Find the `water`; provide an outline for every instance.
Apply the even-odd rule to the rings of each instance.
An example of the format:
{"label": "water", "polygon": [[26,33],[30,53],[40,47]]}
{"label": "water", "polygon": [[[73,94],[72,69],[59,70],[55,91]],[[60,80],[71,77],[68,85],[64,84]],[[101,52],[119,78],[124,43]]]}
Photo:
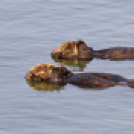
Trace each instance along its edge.
{"label": "water", "polygon": [[[134,130],[133,123],[134,125],[134,109],[133,105],[134,99],[134,90],[128,87],[115,87],[104,90],[86,89],[82,89],[72,85],[68,85],[63,87],[51,87],[51,85],[47,85],[44,90],[40,90],[40,85],[35,88],[31,88],[25,81],[24,77],[29,68],[39,63],[46,62],[58,65],[59,63],[51,59],[50,54],[53,49],[64,41],[83,39],[87,44],[95,49],[99,49],[117,46],[124,46],[133,47],[134,42],[133,38],[134,34],[134,14],[133,1],[128,2],[124,0],[120,1],[94,0],[95,1],[83,0],[84,1],[76,0],[37,0],[25,0],[21,1],[1,0],[0,9],[0,72],[1,76],[0,81],[0,133],[5,134],[32,134],[54,134],[52,133],[59,134],[59,133],[70,134],[74,133],[81,134],[85,134],[89,133],[96,134],[100,133],[107,134],[119,133],[126,134],[133,134]],[[76,63],[75,67],[66,65],[69,69],[79,72],[83,70],[85,72],[105,72],[118,74],[128,78],[134,78],[133,71],[134,65],[134,61],[120,61],[98,60],[94,60],[87,63],[81,63],[84,65],[83,69],[79,68]]]}

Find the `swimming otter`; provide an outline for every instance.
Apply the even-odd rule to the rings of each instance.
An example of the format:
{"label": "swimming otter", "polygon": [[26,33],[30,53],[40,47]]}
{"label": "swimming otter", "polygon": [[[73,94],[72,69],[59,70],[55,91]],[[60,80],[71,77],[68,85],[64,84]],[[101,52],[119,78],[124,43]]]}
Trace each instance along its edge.
{"label": "swimming otter", "polygon": [[84,60],[84,59],[88,60],[89,59],[97,58],[106,59],[117,60],[134,59],[134,48],[132,47],[115,47],[106,49],[98,50],[93,50],[93,48],[92,47],[88,47],[86,43],[84,41],[80,40],[76,41],[71,41],[63,43],[59,46],[54,49],[51,54],[52,58],[59,59],[64,59],[75,58]]}
{"label": "swimming otter", "polygon": [[48,82],[54,84],[65,85],[69,83],[70,84],[76,85],[80,87],[95,88],[104,88],[113,87],[117,85],[126,85],[132,87],[134,87],[134,80],[130,80],[118,75],[107,73],[77,73],[77,74],[70,72],[72,71],[67,70],[67,68],[63,67],[55,67],[54,65],[45,63],[41,63],[43,64],[39,64],[30,69],[26,75],[25,79],[31,81],[44,82]]}

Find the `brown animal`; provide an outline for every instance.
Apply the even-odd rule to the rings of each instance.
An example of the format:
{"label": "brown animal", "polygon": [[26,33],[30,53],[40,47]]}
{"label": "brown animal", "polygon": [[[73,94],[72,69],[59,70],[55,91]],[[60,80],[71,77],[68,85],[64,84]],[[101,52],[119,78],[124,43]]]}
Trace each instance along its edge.
{"label": "brown animal", "polygon": [[106,49],[98,50],[93,50],[93,48],[92,47],[88,47],[84,41],[80,40],[76,41],[70,41],[63,43],[59,46],[53,50],[51,54],[52,58],[59,59],[71,59],[75,58],[84,60],[85,58],[85,60],[95,58],[107,59],[116,60],[117,60],[134,59],[134,48],[132,47],[115,47]]}
{"label": "brown animal", "polygon": [[52,58],[59,59],[71,59],[75,58],[80,59],[90,59],[94,58],[91,56],[93,56],[92,52],[92,48],[90,48],[86,45],[84,41],[80,40],[76,41],[70,41],[62,43],[62,44],[54,49],[51,54]]}
{"label": "brown animal", "polygon": [[54,65],[46,63],[44,63],[36,65],[30,69],[27,73],[25,77],[26,79],[26,80],[38,82],[42,82],[46,81],[47,82],[59,84],[63,84],[64,83],[64,79],[67,79],[68,76],[72,75],[72,73],[64,67],[55,67]]}
{"label": "brown animal", "polygon": [[127,86],[134,87],[134,80],[130,80],[125,78],[121,76],[108,73],[77,73],[77,74],[70,72],[72,71],[67,70],[67,68],[63,67],[55,67],[55,66],[51,64],[43,63],[44,64],[39,64],[34,67],[31,69],[29,71],[26,75],[26,80],[31,81],[43,82],[47,82],[57,84],[65,85],[69,83],[70,84],[76,85],[80,87],[95,88],[104,88],[113,87],[119,85],[123,85]]}

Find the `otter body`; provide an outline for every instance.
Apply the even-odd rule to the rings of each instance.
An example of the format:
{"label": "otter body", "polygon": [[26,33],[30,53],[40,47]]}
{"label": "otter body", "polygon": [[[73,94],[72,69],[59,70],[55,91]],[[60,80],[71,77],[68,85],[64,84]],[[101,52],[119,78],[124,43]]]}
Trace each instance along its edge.
{"label": "otter body", "polygon": [[[108,59],[117,60],[134,59],[134,47],[115,47],[107,49],[97,50],[93,50],[93,48],[87,46],[87,44],[83,41],[80,40],[76,41],[71,41],[63,43],[55,49],[53,51],[51,54],[52,58],[59,59],[70,59],[75,58],[84,60],[85,59],[91,59],[95,58]],[[70,47],[71,46],[73,47]]]}
{"label": "otter body", "polygon": [[79,73],[81,74],[76,74],[71,77],[68,81],[68,83],[75,85],[77,85],[81,87],[97,88],[104,88],[113,87],[117,85],[124,84],[126,84],[126,79],[121,76],[112,74],[104,73]]}
{"label": "otter body", "polygon": [[39,64],[35,66],[31,69],[30,69],[26,75],[26,80],[31,81],[43,82],[47,82],[61,85],[65,85],[69,83],[70,84],[76,85],[80,87],[95,88],[104,88],[113,87],[119,85],[127,85],[131,87],[134,87],[134,80],[130,80],[126,79],[125,78],[121,76],[108,73],[73,73],[70,71],[66,69],[68,68],[62,67],[56,67],[53,65],[45,63],[41,64]]}
{"label": "otter body", "polygon": [[99,50],[94,51],[94,56],[95,58],[108,59],[118,59],[116,60],[121,59],[134,59],[134,48],[132,47],[115,47],[107,49]]}

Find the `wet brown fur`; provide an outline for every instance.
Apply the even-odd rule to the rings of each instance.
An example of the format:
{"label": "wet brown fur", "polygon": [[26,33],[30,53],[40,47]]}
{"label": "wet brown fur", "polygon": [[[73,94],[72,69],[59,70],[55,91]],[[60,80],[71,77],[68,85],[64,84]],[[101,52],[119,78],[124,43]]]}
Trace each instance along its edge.
{"label": "wet brown fur", "polygon": [[125,79],[125,78],[121,76],[108,73],[79,73],[75,74],[71,72],[64,67],[55,67],[54,65],[50,64],[39,64],[30,69],[28,73],[27,72],[25,79],[31,81],[44,82],[48,81],[50,83],[65,85],[68,83],[71,84],[76,85],[80,87],[97,88],[106,88],[115,86],[120,85],[124,85],[129,86],[133,88],[134,86],[134,80]]}
{"label": "wet brown fur", "polygon": [[118,59],[116,60],[120,59],[118,60],[127,59],[134,59],[134,48],[132,47],[115,47],[113,48],[106,49],[100,50],[95,50],[94,53],[94,57],[105,59],[114,59],[112,60],[116,59],[114,60]]}
{"label": "wet brown fur", "polygon": [[[134,48],[132,47],[115,47],[106,49],[98,50],[94,50],[90,47],[88,47],[86,43],[84,41],[80,40],[76,41],[70,41],[63,43],[55,49],[53,51],[51,55],[53,58],[58,59],[67,59],[71,58],[69,59],[75,58],[84,60],[85,59],[99,58],[103,59],[120,60],[134,59]],[[75,53],[75,50],[77,50],[77,53]],[[78,49],[75,49],[76,48]]]}
{"label": "wet brown fur", "polygon": [[31,68],[26,75],[25,79],[26,77],[26,80],[35,81],[41,81],[39,82],[46,80],[48,80],[52,72],[52,67],[53,69],[54,65],[46,63],[41,63],[43,64],[38,64]]}
{"label": "wet brown fur", "polygon": [[76,58],[77,58],[78,53],[78,49],[76,43],[76,41],[68,41],[61,44],[61,45],[57,47],[52,51],[51,56],[54,58],[61,59]]}
{"label": "wet brown fur", "polygon": [[84,41],[80,40],[76,41],[71,41],[65,42],[60,45],[53,50],[51,54],[51,57],[57,59],[71,59],[69,58],[74,59],[72,58],[81,59],[90,59],[94,57],[90,56],[93,54],[91,54],[92,52],[92,48],[89,48]]}
{"label": "wet brown fur", "polygon": [[70,76],[72,73],[64,67],[55,67],[54,65],[46,63],[44,63],[36,65],[29,70],[25,77],[26,79],[26,80],[38,82],[48,81],[48,82],[60,84],[59,83],[63,81],[60,79],[66,79],[66,77]]}

